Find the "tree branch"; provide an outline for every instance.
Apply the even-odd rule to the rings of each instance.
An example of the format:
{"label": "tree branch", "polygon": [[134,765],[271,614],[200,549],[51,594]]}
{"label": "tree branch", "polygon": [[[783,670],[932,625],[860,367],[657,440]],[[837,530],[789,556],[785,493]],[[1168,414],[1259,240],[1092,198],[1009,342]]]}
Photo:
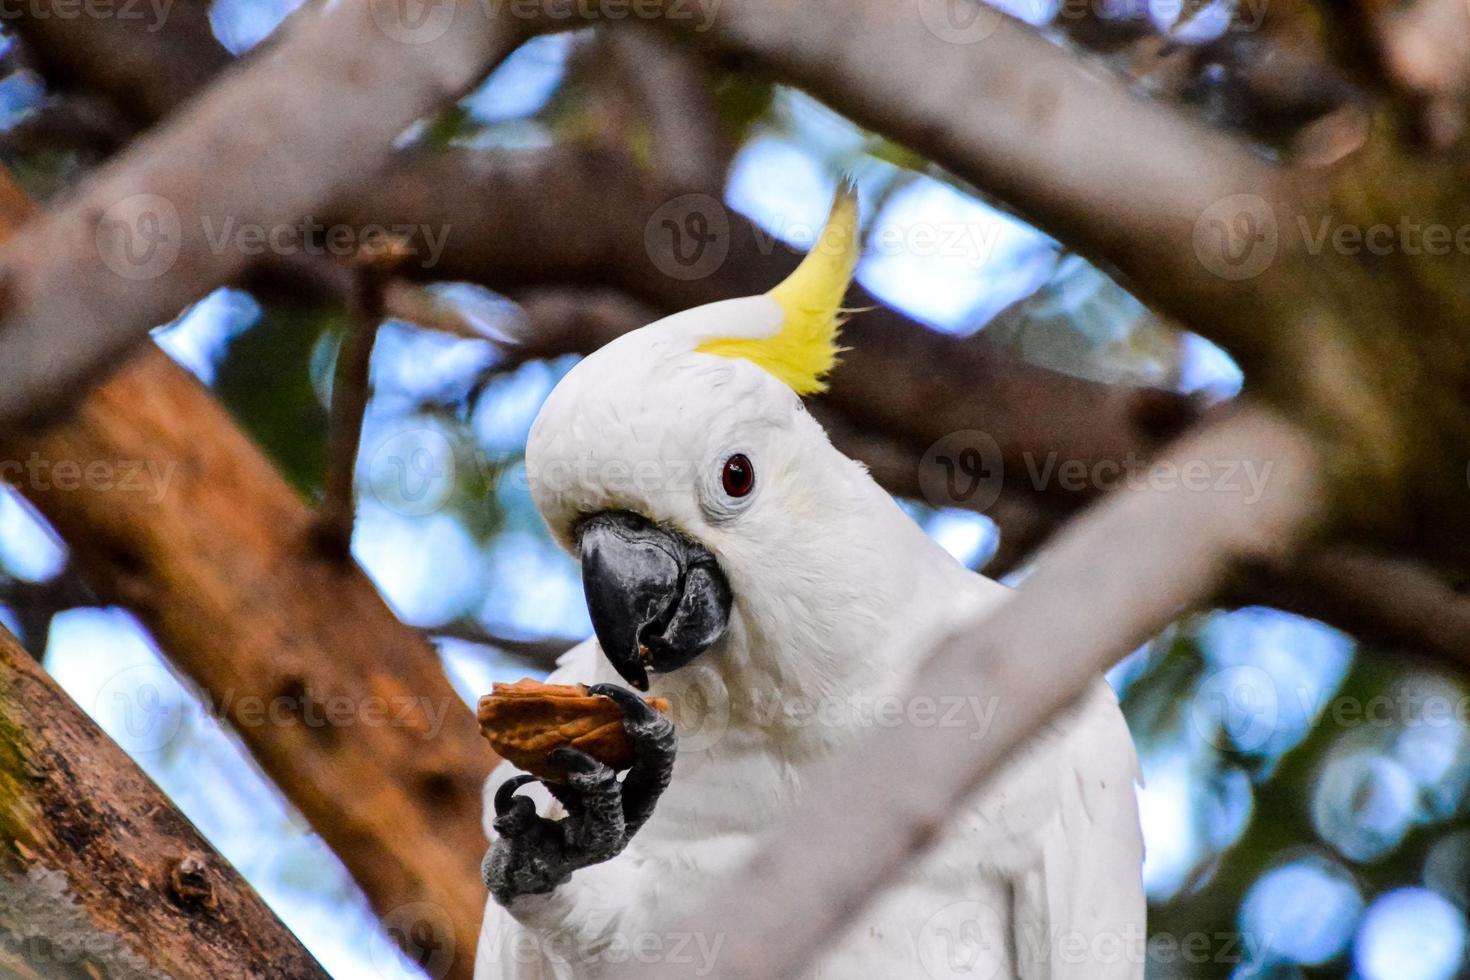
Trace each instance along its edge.
{"label": "tree branch", "polygon": [[1401,650],[1426,653],[1462,671],[1470,666],[1470,595],[1423,567],[1343,544],[1303,555],[1289,566],[1269,565],[1253,569],[1222,597],[1231,605],[1267,605],[1314,618],[1392,653]]}
{"label": "tree branch", "polygon": [[705,66],[686,49],[672,44],[667,38],[637,29],[611,32],[605,38],[631,98],[647,119],[659,171],[677,184],[693,187],[721,188],[734,150],[725,134]]}
{"label": "tree branch", "polygon": [[0,629],[0,886],[0,974],[19,977],[99,976],[156,977],[197,980],[226,976],[271,980],[282,977],[326,980],[327,975],[239,875],[114,743],[87,718],[4,630]]}
{"label": "tree branch", "polygon": [[199,92],[200,81],[221,73],[234,59],[213,34],[207,0],[172,0],[161,22],[144,16],[75,17],[64,0],[38,0],[6,13],[6,26],[19,34],[38,69],[56,88],[101,96],[126,115],[137,130],[153,123]]}
{"label": "tree branch", "polygon": [[461,619],[427,630],[432,637],[458,640],[482,646],[492,647],[521,661],[528,667],[541,672],[548,672],[555,668],[557,659],[581,641],[573,638],[552,636],[532,639],[505,636],[491,631],[474,619]]}
{"label": "tree branch", "polygon": [[1245,192],[1271,199],[1279,185],[1276,172],[1229,137],[1202,127],[1171,108],[1135,97],[1116,79],[1091,69],[1026,26],[982,4],[942,0],[820,0],[744,0],[721,4],[708,31],[697,30],[694,21],[669,18],[658,22],[692,41],[750,57],[861,123],[907,146],[1017,209],[1029,221],[1103,266],[1122,272],[1131,291],[1173,318],[1201,329],[1226,315],[1218,301],[1238,297],[1253,283],[1230,283],[1211,274],[1195,256],[1192,233],[1201,213],[1221,199]]}
{"label": "tree branch", "polygon": [[390,239],[360,250],[355,260],[356,272],[351,301],[351,322],[339,348],[331,400],[328,439],[328,459],[323,498],[316,515],[316,539],[327,555],[342,561],[349,559],[356,513],[356,477],[362,429],[371,395],[371,362],[378,330],[387,312],[386,297],[391,269],[404,257],[397,241]]}
{"label": "tree branch", "polygon": [[395,20],[397,8],[387,0],[315,6],[263,57],[220,80],[173,120],[93,175],[55,215],[35,222],[0,252],[6,286],[0,324],[0,423],[58,407],[194,298],[242,271],[251,257],[227,229],[244,228],[266,235],[292,229],[311,209],[361,183],[391,151],[392,140],[425,111],[459,94],[525,38],[527,22],[508,13],[486,20],[485,5],[469,0],[438,6],[454,22],[439,34]]}
{"label": "tree branch", "polygon": [[1470,97],[1470,6],[1460,0],[1417,0],[1401,11],[1382,12],[1374,24],[1388,83],[1406,96],[1411,108],[1417,110],[1418,118],[1411,121],[1417,133],[1430,145],[1441,150],[1451,145],[1464,132],[1466,104]]}
{"label": "tree branch", "polygon": [[[354,228],[374,223],[450,232],[438,260],[428,268],[413,263],[402,271],[412,277],[480,282],[505,294],[570,283],[611,287],[662,314],[726,298],[763,292],[788,275],[800,257],[710,195],[649,177],[623,154],[559,147],[532,154],[490,154],[467,151],[404,154],[367,190],[331,211],[332,220]],[[849,302],[868,311],[849,320],[843,334],[848,347],[823,399],[857,424],[924,448],[958,431],[981,428],[996,441],[1017,473],[1050,455],[1091,465],[1102,460],[1119,462],[1151,451],[1192,422],[1197,412],[1188,399],[1153,389],[1102,385],[1014,359],[986,345],[940,333],[898,313],[861,289],[854,289]],[[665,241],[647,239],[666,217],[677,223],[697,213],[727,232],[716,247],[723,258],[686,274],[674,264]],[[1034,491],[1045,496],[1076,494],[1052,480]],[[428,254],[427,241],[414,241],[419,254]]]}
{"label": "tree branch", "polygon": [[[470,711],[450,686],[434,651],[420,634],[397,620],[356,564],[324,559],[312,545],[313,514],[198,383],[150,343],[63,419],[26,433],[0,431],[0,461],[7,476],[68,542],[77,570],[102,600],[126,606],[148,627],[170,660],[230,722],[261,766],[342,860],[382,916],[410,906],[423,910],[436,939],[447,951],[446,976],[469,978],[483,900],[475,862],[486,846],[479,822],[481,782],[493,763]],[[0,213],[18,221],[24,199],[8,180],[0,180]],[[30,459],[47,467],[35,480],[26,478]]]}

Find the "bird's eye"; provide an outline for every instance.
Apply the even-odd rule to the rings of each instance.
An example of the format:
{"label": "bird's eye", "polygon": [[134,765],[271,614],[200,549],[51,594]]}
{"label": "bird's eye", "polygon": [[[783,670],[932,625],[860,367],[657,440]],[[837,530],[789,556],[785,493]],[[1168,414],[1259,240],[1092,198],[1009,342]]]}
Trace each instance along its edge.
{"label": "bird's eye", "polygon": [[725,493],[731,497],[743,498],[753,490],[755,477],[753,465],[747,456],[738,453],[729,457],[724,464],[722,475],[722,483]]}

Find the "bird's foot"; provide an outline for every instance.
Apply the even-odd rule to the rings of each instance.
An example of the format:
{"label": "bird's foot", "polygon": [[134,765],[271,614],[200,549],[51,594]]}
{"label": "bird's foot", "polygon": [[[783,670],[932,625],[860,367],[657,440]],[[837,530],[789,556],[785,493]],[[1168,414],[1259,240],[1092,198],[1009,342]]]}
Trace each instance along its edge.
{"label": "bird's foot", "polygon": [[634,765],[621,783],[614,770],[578,749],[561,748],[551,758],[569,772],[566,783],[544,784],[568,813],[558,822],[538,815],[532,800],[515,794],[519,788],[536,779],[529,775],[514,776],[499,788],[494,798],[496,839],[482,862],[481,876],[498,904],[505,905],[525,894],[546,894],[568,881],[575,870],[608,860],[620,853],[649,817],[671,777],[676,748],[673,723],[632,692],[614,685],[600,684],[589,688],[589,693],[612,698],[624,711],[624,726],[635,746]]}

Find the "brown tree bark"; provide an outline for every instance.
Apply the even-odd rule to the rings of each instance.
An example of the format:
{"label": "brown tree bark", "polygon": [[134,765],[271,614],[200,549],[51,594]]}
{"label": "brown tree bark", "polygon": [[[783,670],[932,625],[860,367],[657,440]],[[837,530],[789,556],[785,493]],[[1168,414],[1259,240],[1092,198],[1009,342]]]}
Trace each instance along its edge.
{"label": "brown tree bark", "polygon": [[0,629],[0,975],[32,980],[78,977],[159,978],[210,980],[217,977],[307,980],[328,976],[251,888],[108,737],[82,713],[9,634]]}
{"label": "brown tree bark", "polygon": [[[232,724],[266,772],[344,862],[381,916],[413,906],[435,927],[435,941],[454,953],[450,976],[469,977],[484,895],[476,870],[486,844],[479,823],[481,782],[494,761],[469,710],[451,687],[432,648],[419,633],[398,621],[357,565],[317,548],[312,513],[201,386],[150,343],[72,411],[43,429],[0,434],[4,476],[52,522],[70,546],[75,566],[101,598],[129,607],[147,625],[170,660]],[[0,213],[10,229],[28,205],[13,185],[0,187]]]}

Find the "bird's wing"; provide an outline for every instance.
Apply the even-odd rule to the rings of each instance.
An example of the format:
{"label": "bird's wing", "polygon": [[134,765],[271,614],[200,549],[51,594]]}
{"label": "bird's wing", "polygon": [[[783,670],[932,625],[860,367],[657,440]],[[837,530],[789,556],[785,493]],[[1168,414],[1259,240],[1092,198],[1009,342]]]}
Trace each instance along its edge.
{"label": "bird's wing", "polygon": [[1141,880],[1143,844],[1134,789],[1140,776],[1133,744],[1112,690],[1101,680],[1078,710],[1073,729],[1056,745],[1049,772],[1036,774],[1050,782],[1056,796],[1054,812],[1040,825],[1032,861],[1012,879],[1012,928],[1019,980],[1136,980],[1144,976],[1145,906]]}

